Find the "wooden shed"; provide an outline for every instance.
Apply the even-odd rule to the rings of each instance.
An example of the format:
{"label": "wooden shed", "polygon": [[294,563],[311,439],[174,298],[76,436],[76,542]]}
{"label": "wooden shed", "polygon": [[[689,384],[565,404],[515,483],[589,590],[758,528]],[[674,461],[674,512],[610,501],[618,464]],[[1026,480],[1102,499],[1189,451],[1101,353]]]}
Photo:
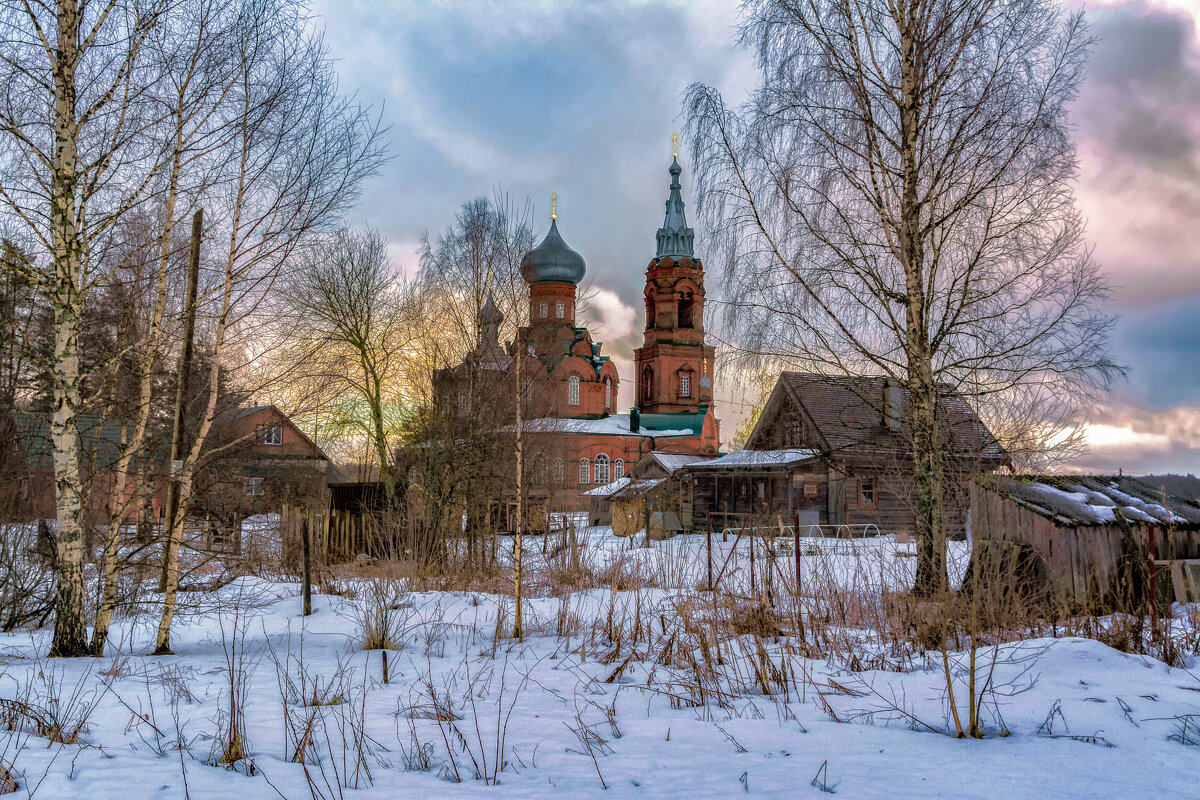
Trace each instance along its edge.
{"label": "wooden shed", "polygon": [[1161,596],[1183,602],[1200,602],[1200,504],[1168,494],[1144,480],[1126,476],[992,476],[982,477],[971,486],[969,523],[974,559],[999,547],[1022,548],[1040,558],[1038,575],[1044,575],[1050,595],[1074,609],[1105,610],[1138,607],[1147,599],[1148,576],[1152,564]]}

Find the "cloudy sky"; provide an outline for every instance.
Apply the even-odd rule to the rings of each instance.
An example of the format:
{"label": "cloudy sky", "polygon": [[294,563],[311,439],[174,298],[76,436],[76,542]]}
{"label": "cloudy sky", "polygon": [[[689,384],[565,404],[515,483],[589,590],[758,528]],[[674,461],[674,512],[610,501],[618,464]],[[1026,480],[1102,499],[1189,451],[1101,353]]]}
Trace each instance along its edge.
{"label": "cloudy sky", "polygon": [[[738,6],[734,0],[663,0],[659,2],[400,2],[321,0],[317,4],[344,86],[383,111],[392,159],[368,188],[354,220],[376,226],[390,238],[398,265],[412,269],[421,231],[440,232],[463,202],[501,188],[516,197],[533,199],[541,234],[548,223],[550,192],[559,193],[559,226],[566,240],[585,256],[594,294],[592,328],[619,362],[623,404],[630,403],[630,352],[640,342],[642,281],[666,198],[671,132],[682,127],[680,95],[695,80],[716,86],[731,100],[744,96],[756,81],[751,58],[732,41]],[[1104,1],[1085,4],[1096,43],[1086,84],[1073,112],[1081,166],[1077,197],[1088,222],[1088,239],[1114,286],[1113,307],[1121,315],[1113,342],[1117,358],[1129,367],[1129,380],[1108,397],[1090,429],[1091,452],[1078,466],[1098,470],[1200,472],[1200,0]],[[727,387],[719,413],[729,434],[746,399]],[[698,252],[703,258],[703,230],[698,230]]]}

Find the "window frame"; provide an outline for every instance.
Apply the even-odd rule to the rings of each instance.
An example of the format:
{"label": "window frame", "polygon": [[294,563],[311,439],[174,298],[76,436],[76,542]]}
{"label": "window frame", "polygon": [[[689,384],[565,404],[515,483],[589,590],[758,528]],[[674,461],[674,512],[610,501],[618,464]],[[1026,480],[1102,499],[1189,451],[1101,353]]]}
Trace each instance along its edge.
{"label": "window frame", "polygon": [[568,380],[568,406],[576,407],[580,405],[580,387],[581,381],[578,375],[571,375]]}
{"label": "window frame", "polygon": [[623,458],[617,458],[612,463],[612,480],[615,481],[624,477],[625,473],[625,463]]}
{"label": "window frame", "polygon": [[591,466],[589,458],[584,457],[579,460],[579,485],[586,485],[591,483]]}
{"label": "window frame", "polygon": [[273,446],[281,446],[283,443],[283,422],[266,423],[259,424],[256,429],[256,441],[258,445]]}
{"label": "window frame", "polygon": [[566,311],[565,301],[561,300],[557,300],[555,306],[555,315],[556,319],[565,319],[566,315],[565,311]]}
{"label": "window frame", "polygon": [[540,300],[538,308],[539,314],[539,318],[544,319],[548,318],[549,312],[549,308],[547,300]]}
{"label": "window frame", "polygon": [[243,480],[243,491],[246,497],[259,497],[265,495],[265,479],[260,476],[246,476]]}
{"label": "window frame", "polygon": [[611,461],[606,453],[601,453],[596,456],[594,460],[593,475],[593,483],[603,485],[610,482]]}
{"label": "window frame", "polygon": [[691,397],[691,373],[685,371],[680,373],[679,377],[680,379],[679,385],[680,397],[690,399]]}
{"label": "window frame", "polygon": [[[859,478],[857,481],[857,505],[862,508],[878,508],[878,485],[874,478]],[[869,487],[867,492],[870,496],[870,502],[864,501],[864,485]]]}

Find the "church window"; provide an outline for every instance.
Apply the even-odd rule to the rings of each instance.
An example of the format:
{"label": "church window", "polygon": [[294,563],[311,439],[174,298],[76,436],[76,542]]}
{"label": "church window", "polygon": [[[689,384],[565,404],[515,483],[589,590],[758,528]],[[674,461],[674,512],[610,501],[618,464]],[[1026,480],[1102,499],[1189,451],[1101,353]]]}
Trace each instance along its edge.
{"label": "church window", "polygon": [[577,375],[572,375],[569,380],[569,395],[568,402],[570,406],[578,406],[580,403],[580,379]]}
{"label": "church window", "polygon": [[563,483],[564,475],[564,463],[562,458],[556,458],[553,463],[552,472],[552,478],[555,485],[560,485]]}
{"label": "church window", "polygon": [[548,304],[546,300],[542,300],[539,304],[539,317],[545,319],[548,315]]}
{"label": "church window", "polygon": [[610,379],[606,378],[604,382],[605,392],[604,407],[606,411],[611,407],[612,397],[612,383]]}
{"label": "church window", "polygon": [[539,454],[534,459],[532,474],[532,480],[534,485],[539,486],[544,486],[546,482],[546,461],[544,457]]}
{"label": "church window", "polygon": [[616,459],[613,463],[613,480],[618,480],[624,477],[625,463],[623,459]]}
{"label": "church window", "polygon": [[680,376],[680,396],[684,398],[691,398],[691,377],[690,373],[682,373]]}
{"label": "church window", "polygon": [[609,470],[610,464],[609,457],[605,454],[598,454],[595,460],[595,483],[600,484],[605,484],[609,483]]}
{"label": "church window", "polygon": [[646,328],[647,330],[654,329],[656,321],[655,316],[656,312],[655,301],[651,295],[646,298],[646,307],[647,321]]}
{"label": "church window", "polygon": [[561,319],[565,318],[565,305],[564,301],[560,300],[556,302],[555,308],[555,312],[556,318]]}
{"label": "church window", "polygon": [[582,458],[579,462],[579,484],[585,484],[590,483],[590,463],[588,458]]}
{"label": "church window", "polygon": [[648,367],[642,371],[642,398],[644,402],[648,402],[652,399],[653,393],[653,370]]}

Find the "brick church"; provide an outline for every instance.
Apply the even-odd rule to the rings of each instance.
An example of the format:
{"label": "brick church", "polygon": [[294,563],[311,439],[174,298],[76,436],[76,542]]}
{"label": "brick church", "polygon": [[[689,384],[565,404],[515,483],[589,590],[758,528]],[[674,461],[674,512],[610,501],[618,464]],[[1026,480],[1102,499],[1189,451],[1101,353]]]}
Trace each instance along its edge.
{"label": "brick church", "polygon": [[[490,297],[479,315],[479,343],[462,364],[442,372],[434,379],[444,397],[472,375],[471,384],[484,386],[508,379],[515,367],[514,355],[521,350],[523,383],[528,386],[522,430],[527,434],[526,456],[533,494],[553,499],[554,507],[579,507],[581,493],[624,476],[640,458],[652,451],[715,455],[719,444],[719,423],[713,411],[713,348],[704,342],[704,267],[694,252],[694,233],[686,221],[680,183],[681,166],[674,159],[664,224],[657,232],[657,248],[647,268],[644,295],[646,322],[642,345],[635,352],[636,405],[626,413],[617,413],[619,372],[588,329],[576,323],[577,288],[587,272],[584,258],[561,237],[555,213],[546,237],[522,258],[521,273],[529,288],[529,323],[518,330],[522,347],[499,345],[497,331],[503,319]],[[457,389],[459,406],[470,402],[461,389]]]}

